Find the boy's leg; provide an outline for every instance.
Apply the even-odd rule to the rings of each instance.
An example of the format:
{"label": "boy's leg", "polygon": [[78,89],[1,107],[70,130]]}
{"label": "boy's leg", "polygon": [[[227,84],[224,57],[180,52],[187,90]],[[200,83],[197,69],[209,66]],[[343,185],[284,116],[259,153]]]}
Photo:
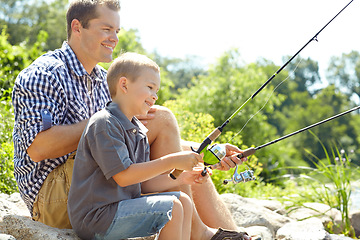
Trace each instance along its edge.
{"label": "boy's leg", "polygon": [[142,197],[131,199],[121,201],[118,206],[117,211],[111,225],[105,234],[101,234],[99,233],[95,235],[95,239],[109,240],[114,239],[122,239],[144,237],[159,233],[171,221],[175,224],[171,230],[176,231],[172,233],[172,237],[166,239],[173,239],[180,240],[182,228],[183,214],[182,207],[180,201],[178,200],[180,196],[180,192],[168,192],[166,193],[162,193],[142,196]]}
{"label": "boy's leg", "polygon": [[[182,150],[181,145],[180,134],[176,119],[175,118],[171,111],[163,107],[158,107],[153,120],[149,121],[146,126],[149,130],[148,135],[149,142],[151,146],[151,159],[155,159],[170,153],[178,152]],[[194,201],[198,214],[204,223],[209,227],[216,228],[220,227],[231,230],[236,230],[237,227],[232,217],[230,212],[226,207],[216,190],[211,180],[210,180],[198,186],[193,187]],[[191,191],[184,189],[181,190],[191,196]]]}
{"label": "boy's leg", "polygon": [[184,221],[184,210],[180,200],[176,199],[173,204],[171,220],[162,228],[158,239],[161,240],[167,240],[171,239],[176,240],[182,240],[184,232],[183,233]]}

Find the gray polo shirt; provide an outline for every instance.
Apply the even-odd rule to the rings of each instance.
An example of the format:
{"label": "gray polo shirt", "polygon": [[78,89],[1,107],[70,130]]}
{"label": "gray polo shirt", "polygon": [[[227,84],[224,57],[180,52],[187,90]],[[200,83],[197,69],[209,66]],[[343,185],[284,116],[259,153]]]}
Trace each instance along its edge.
{"label": "gray polo shirt", "polygon": [[68,211],[70,220],[73,228],[80,237],[86,239],[92,239],[95,233],[105,233],[111,224],[117,210],[119,201],[140,197],[141,193],[141,184],[136,184],[126,187],[121,187],[113,180],[112,176],[128,168],[131,164],[149,161],[149,145],[146,136],[147,129],[135,118],[130,122],[115,103],[109,103],[106,108],[93,115],[90,119],[87,126],[84,131],[79,143],[75,160],[72,181],[68,199]]}

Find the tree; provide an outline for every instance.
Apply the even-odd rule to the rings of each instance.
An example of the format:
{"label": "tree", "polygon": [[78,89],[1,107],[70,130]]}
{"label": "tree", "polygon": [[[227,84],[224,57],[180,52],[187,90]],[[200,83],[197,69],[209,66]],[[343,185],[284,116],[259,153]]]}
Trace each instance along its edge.
{"label": "tree", "polygon": [[332,83],[343,92],[348,96],[351,97],[355,96],[358,103],[360,99],[360,53],[356,51],[351,51],[349,54],[343,53],[341,57],[332,57],[328,70],[327,78],[328,78],[330,83]]}
{"label": "tree", "polygon": [[31,46],[33,44],[37,41],[37,37],[41,31],[46,31],[50,37],[43,47],[46,50],[51,50],[60,47],[63,41],[66,40],[66,21],[65,17],[68,0],[54,0],[50,1],[40,0],[29,1],[19,0],[0,0],[2,7],[0,11],[0,28],[3,29],[6,25],[9,36],[8,40],[12,45],[17,45],[25,41]]}
{"label": "tree", "polygon": [[[259,88],[267,77],[262,67],[254,63],[246,65],[242,64],[239,53],[236,49],[231,49],[221,56],[216,64],[210,68],[207,75],[201,75],[193,79],[191,88],[185,88],[180,90],[180,94],[176,101],[189,111],[195,114],[210,114],[214,119],[214,125],[219,126],[224,122]],[[239,114],[234,117],[226,127],[217,141],[222,143],[229,142],[236,145],[237,142],[244,142],[244,146],[238,146],[242,149],[253,145],[257,146],[266,142],[274,139],[276,135],[276,129],[267,122],[267,114],[271,114],[278,103],[279,105],[279,98],[271,98],[267,101],[274,87],[270,85],[269,87],[264,89],[241,110]],[[274,148],[267,148],[256,153],[256,155],[264,165],[264,170],[261,176],[269,180],[271,173],[269,172],[277,167],[284,165],[284,159],[288,159],[287,154],[281,144]],[[241,141],[236,141],[232,138],[239,132]],[[206,132],[207,135],[211,132]]]}
{"label": "tree", "polygon": [[[288,117],[286,127],[284,134],[290,133],[340,113],[350,108],[351,104],[346,95],[337,90],[334,85],[329,85],[329,86],[321,90],[312,98],[304,98],[302,93],[293,93],[292,99],[299,99],[302,104],[295,105],[291,108],[285,108]],[[346,148],[356,145],[356,133],[351,125],[352,116],[350,114],[310,129],[323,143],[332,145],[335,143],[339,146]],[[317,140],[308,132],[304,132],[286,140],[293,145],[301,153],[303,160],[308,155],[304,153],[304,149],[308,149],[309,151],[320,159],[325,157],[323,149],[319,144],[314,144]]]}
{"label": "tree", "polygon": [[11,90],[17,75],[34,60],[43,53],[42,47],[46,41],[47,37],[46,32],[40,32],[37,40],[31,48],[27,48],[25,44],[15,45],[11,45],[8,41],[8,35],[6,32],[6,28],[4,28],[1,33],[0,38],[0,91],[0,99],[4,98],[9,98],[11,94]]}

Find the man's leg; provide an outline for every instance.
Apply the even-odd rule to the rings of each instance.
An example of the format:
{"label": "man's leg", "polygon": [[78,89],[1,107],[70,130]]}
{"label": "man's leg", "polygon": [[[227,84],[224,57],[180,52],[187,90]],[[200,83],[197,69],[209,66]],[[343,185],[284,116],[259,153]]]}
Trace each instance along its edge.
{"label": "man's leg", "polygon": [[[151,159],[155,159],[171,153],[178,152],[182,150],[181,146],[180,133],[177,122],[171,111],[163,107],[158,107],[153,120],[149,121],[146,126],[149,130],[148,137],[151,148]],[[192,191],[193,195],[193,199],[198,213],[203,222],[208,226],[213,228],[217,228],[219,227],[231,230],[236,230],[237,228],[229,211],[217,192],[211,180],[210,180],[198,186],[193,187]],[[190,190],[182,189],[185,192],[191,196]]]}

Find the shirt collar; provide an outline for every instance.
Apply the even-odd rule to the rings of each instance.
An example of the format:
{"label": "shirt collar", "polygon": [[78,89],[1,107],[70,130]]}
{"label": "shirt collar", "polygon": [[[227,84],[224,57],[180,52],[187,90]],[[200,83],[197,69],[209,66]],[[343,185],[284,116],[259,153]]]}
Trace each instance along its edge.
{"label": "shirt collar", "polygon": [[131,122],[120,109],[117,104],[113,102],[108,102],[110,103],[107,103],[106,109],[118,119],[122,124],[126,131],[133,131],[135,128],[135,130],[141,132],[145,136],[148,131],[148,129],[135,117],[134,116]]}
{"label": "shirt collar", "polygon": [[[61,49],[65,54],[66,61],[69,65],[70,68],[76,75],[81,76],[88,75],[88,74],[82,64],[78,59],[76,55],[69,45],[66,41],[64,41]],[[96,65],[92,71],[91,75],[95,74],[94,75],[96,80],[100,80],[101,82],[101,67],[97,65]]]}

